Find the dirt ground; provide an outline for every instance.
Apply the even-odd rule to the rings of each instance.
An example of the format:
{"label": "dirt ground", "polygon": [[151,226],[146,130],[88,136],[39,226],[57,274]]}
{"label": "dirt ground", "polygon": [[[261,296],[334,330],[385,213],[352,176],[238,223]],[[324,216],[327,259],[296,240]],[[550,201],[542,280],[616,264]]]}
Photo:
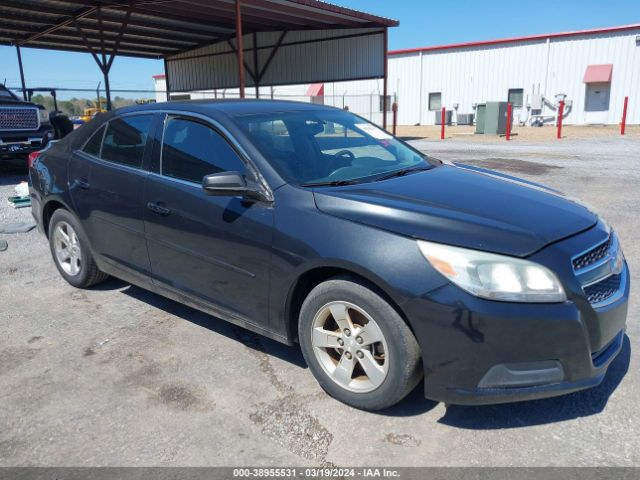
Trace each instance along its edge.
{"label": "dirt ground", "polygon": [[[590,139],[620,137],[620,126],[578,126],[568,125],[562,127],[562,139]],[[549,125],[541,127],[531,127],[513,126],[511,142],[537,142],[558,141],[556,127]],[[445,139],[450,140],[496,143],[506,141],[505,136],[500,136],[475,134],[475,126],[445,126]],[[440,139],[441,126],[397,126],[397,135],[406,139]],[[625,137],[640,137],[640,125],[628,125],[626,129]]]}
{"label": "dirt ground", "polygon": [[[427,139],[411,142],[417,148],[438,158],[492,168],[554,187],[593,205],[618,232],[631,270],[631,296],[624,347],[600,387],[551,399],[483,407],[448,406],[425,400],[420,387],[394,408],[372,414],[350,408],[325,395],[308,370],[298,347],[288,347],[115,279],[90,290],[77,290],[63,281],[53,264],[47,240],[35,230],[25,234],[0,234],[10,245],[0,256],[0,466],[288,466],[327,465],[350,466],[640,466],[640,417],[637,412],[640,395],[640,311],[639,307],[640,238],[640,134],[634,136],[540,142],[519,140],[487,142],[475,135],[468,141]],[[0,163],[0,224],[29,220],[29,209],[14,210],[5,203],[15,184],[25,178],[24,169],[10,169]],[[529,130],[552,133],[552,127]]]}

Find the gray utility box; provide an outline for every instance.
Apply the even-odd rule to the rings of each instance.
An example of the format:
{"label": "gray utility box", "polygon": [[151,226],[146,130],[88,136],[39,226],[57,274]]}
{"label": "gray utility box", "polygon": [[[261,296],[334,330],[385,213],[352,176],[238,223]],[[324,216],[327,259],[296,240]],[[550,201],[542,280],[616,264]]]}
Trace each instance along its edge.
{"label": "gray utility box", "polygon": [[[445,124],[447,125],[451,125],[452,123],[452,111],[450,110],[446,110],[445,113]],[[442,121],[441,119],[442,115],[442,112],[443,111],[439,110],[435,112],[436,114],[436,119],[435,124],[438,125],[442,125]]]}
{"label": "gray utility box", "polygon": [[507,102],[487,102],[486,107],[484,123],[484,134],[493,135],[501,135],[506,134],[507,120]]}
{"label": "gray utility box", "polygon": [[457,114],[456,121],[457,125],[473,125],[474,116],[473,112],[469,114]]}
{"label": "gray utility box", "polygon": [[484,134],[485,132],[486,107],[486,104],[478,104],[476,107],[476,127],[475,134]]}

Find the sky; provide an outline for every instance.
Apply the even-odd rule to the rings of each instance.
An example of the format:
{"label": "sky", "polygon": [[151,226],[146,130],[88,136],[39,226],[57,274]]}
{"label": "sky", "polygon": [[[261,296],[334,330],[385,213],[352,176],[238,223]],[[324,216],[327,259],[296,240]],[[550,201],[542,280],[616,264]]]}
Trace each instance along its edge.
{"label": "sky", "polygon": [[[398,49],[535,34],[548,33],[640,23],[640,2],[636,0],[538,0],[534,2],[493,2],[473,0],[459,0],[455,2],[424,0],[331,0],[336,4],[399,20],[400,26],[389,31],[389,49]],[[50,51],[24,48],[22,54],[27,85],[33,87],[95,88],[102,79],[102,75],[90,54]],[[117,57],[114,61],[110,76],[112,89],[153,90],[152,74],[163,73],[162,61]],[[5,81],[10,88],[19,86],[20,82],[15,48],[0,46],[0,83]],[[60,94],[61,99],[73,96],[89,96],[89,93],[75,92],[68,94]],[[132,93],[128,94],[113,94],[128,97],[142,97],[150,95]]]}

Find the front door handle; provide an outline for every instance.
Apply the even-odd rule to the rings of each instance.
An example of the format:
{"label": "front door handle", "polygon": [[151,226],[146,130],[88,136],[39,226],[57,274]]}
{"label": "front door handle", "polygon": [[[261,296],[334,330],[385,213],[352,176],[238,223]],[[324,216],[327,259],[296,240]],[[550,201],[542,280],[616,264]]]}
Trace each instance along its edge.
{"label": "front door handle", "polygon": [[90,185],[87,179],[85,178],[79,178],[75,180],[76,185],[81,189],[86,190],[90,189]]}
{"label": "front door handle", "polygon": [[164,202],[150,202],[147,204],[147,208],[153,212],[162,216],[166,216],[170,214],[171,210],[168,208],[164,206]]}

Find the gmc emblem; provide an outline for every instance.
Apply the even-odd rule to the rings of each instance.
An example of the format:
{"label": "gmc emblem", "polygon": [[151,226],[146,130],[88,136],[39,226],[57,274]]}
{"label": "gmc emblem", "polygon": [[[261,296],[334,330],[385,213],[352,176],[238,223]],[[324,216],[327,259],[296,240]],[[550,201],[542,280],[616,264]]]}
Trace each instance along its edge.
{"label": "gmc emblem", "polygon": [[0,112],[0,121],[10,121],[10,122],[19,120],[19,118],[17,114],[13,114],[5,113]]}

